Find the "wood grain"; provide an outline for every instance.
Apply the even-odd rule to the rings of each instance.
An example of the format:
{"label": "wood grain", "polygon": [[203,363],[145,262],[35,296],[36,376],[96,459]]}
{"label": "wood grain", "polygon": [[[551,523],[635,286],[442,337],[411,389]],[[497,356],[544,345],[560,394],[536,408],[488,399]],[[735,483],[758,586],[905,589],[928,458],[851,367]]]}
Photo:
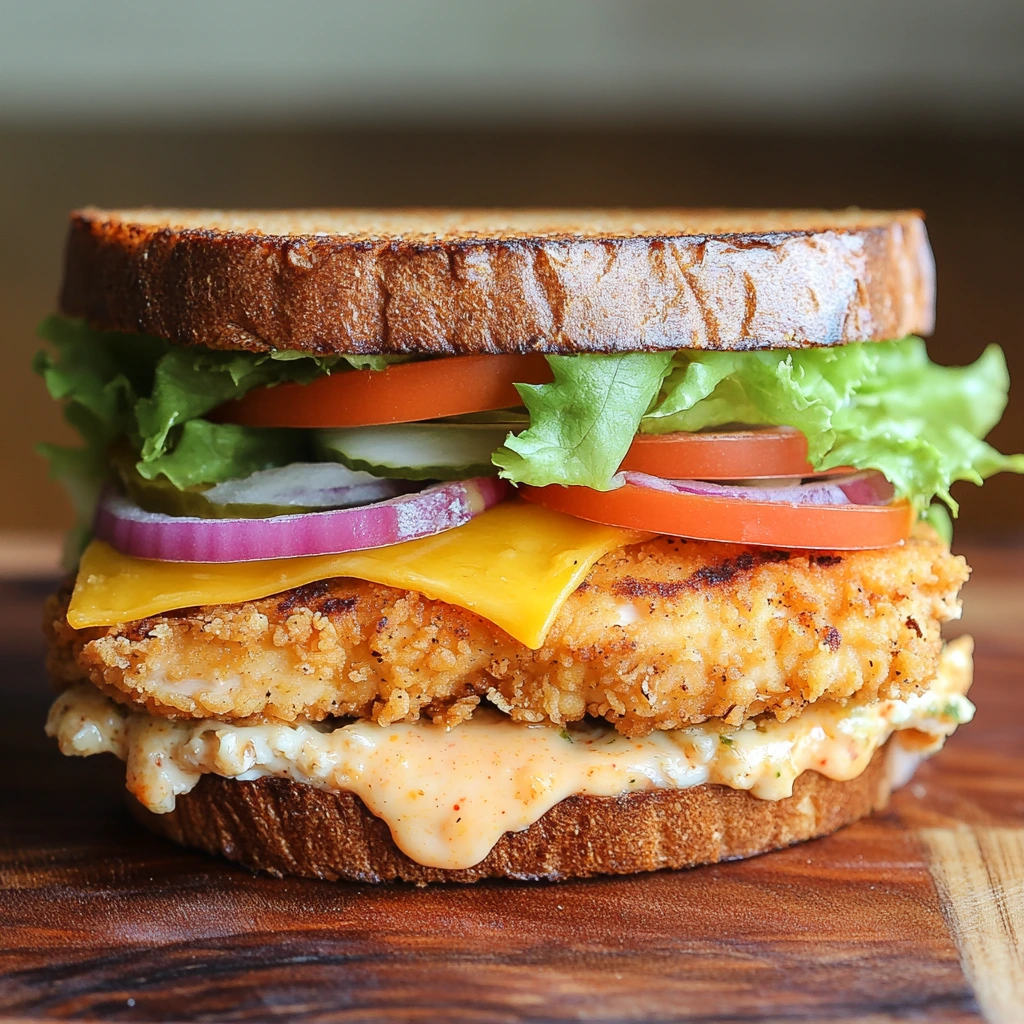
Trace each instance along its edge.
{"label": "wood grain", "polygon": [[1002,1024],[1020,1021],[1024,1006],[1024,830],[1009,828],[974,828],[963,826],[951,829],[924,829],[920,831],[928,850],[930,867],[942,901],[943,910],[962,955],[964,967],[987,1019]]}
{"label": "wood grain", "polygon": [[0,585],[0,646],[3,650],[5,710],[0,723],[0,930],[0,1020],[407,1021],[943,1021],[1020,1020],[1018,979],[1024,801],[1023,685],[1024,550],[967,552],[980,568],[965,597],[999,613],[964,616],[977,641],[976,718],[894,798],[890,811],[821,840],[747,861],[692,871],[551,885],[499,883],[417,889],[268,879],[171,846],[136,827],[118,796],[123,775],[112,759],[62,760],[40,732],[48,698],[34,625],[43,584]]}

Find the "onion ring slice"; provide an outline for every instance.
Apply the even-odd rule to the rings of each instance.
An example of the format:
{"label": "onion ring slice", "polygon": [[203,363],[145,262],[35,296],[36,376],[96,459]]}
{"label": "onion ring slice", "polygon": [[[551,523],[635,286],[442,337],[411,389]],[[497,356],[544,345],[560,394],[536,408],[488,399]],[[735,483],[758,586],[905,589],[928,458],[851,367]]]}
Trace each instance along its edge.
{"label": "onion ring slice", "polygon": [[123,554],[165,561],[219,563],[338,553],[386,546],[433,535],[462,525],[500,501],[507,494],[508,484],[490,476],[444,483],[410,494],[358,507],[278,516],[264,519],[206,519],[149,513],[114,491],[107,490],[98,506],[93,532]]}

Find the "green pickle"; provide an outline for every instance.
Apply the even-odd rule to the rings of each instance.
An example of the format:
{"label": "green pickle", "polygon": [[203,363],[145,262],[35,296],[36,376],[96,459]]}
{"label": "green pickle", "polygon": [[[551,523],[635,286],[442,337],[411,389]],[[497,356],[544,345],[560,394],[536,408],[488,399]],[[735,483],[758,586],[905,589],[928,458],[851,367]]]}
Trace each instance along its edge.
{"label": "green pickle", "polygon": [[181,490],[163,476],[150,480],[142,476],[135,467],[136,453],[127,447],[120,447],[111,452],[111,463],[122,491],[144,511],[180,517],[190,517],[208,519],[261,519],[323,510],[322,506],[214,503],[203,495],[211,485],[195,485]]}
{"label": "green pickle", "polygon": [[497,475],[498,470],[491,460],[493,451],[504,442],[509,431],[521,425],[504,413],[502,417],[479,422],[445,421],[390,424],[362,427],[320,429],[313,434],[320,458],[335,460],[354,471],[369,473],[378,477],[414,480],[448,480]]}

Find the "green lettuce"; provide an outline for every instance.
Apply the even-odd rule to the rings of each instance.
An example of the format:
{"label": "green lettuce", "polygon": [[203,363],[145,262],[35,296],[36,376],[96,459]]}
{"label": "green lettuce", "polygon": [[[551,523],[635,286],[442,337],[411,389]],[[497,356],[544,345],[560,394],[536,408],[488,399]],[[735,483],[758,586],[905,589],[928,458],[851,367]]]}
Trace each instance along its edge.
{"label": "green lettuce", "polygon": [[978,483],[1000,471],[1024,472],[1024,455],[1004,456],[983,440],[1005,410],[1009,381],[1005,360],[999,347],[991,344],[976,362],[967,367],[944,367],[930,361],[923,340],[912,337],[898,341],[854,344],[834,348],[797,350],[791,352],[707,353],[678,353],[660,402],[643,421],[640,430],[652,433],[701,429],[736,422],[794,426],[807,435],[810,462],[819,471],[843,465],[880,470],[921,512],[937,497],[955,514],[958,506],[950,494],[950,484],[963,479]]}
{"label": "green lettuce", "polygon": [[552,483],[575,484],[607,490],[634,437],[643,416],[657,396],[672,363],[673,352],[608,355],[548,356],[554,380],[550,385],[516,385],[530,416],[530,428],[517,435],[509,434],[504,446],[495,452],[491,459],[501,470],[501,476],[514,482],[541,486]]}
{"label": "green lettuce", "polygon": [[[612,355],[551,356],[552,384],[517,386],[531,421],[492,455],[501,476],[515,483],[580,485],[607,490],[635,434],[701,430],[736,423],[793,426],[807,435],[810,461],[818,471],[842,465],[879,469],[920,513],[941,526],[949,524],[940,502],[957,513],[949,487],[958,480],[981,481],[999,471],[1024,472],[1024,455],[1003,456],[983,439],[1004,412],[1009,384],[1005,361],[998,346],[990,346],[970,367],[948,368],[932,363],[920,338],[896,341],[770,352],[712,352],[696,350]],[[248,476],[254,471],[313,457],[307,431],[259,429],[209,422],[206,413],[252,389],[287,382],[308,383],[322,375],[352,367],[380,369],[402,356],[311,356],[294,352],[221,352],[145,336],[93,330],[80,321],[53,316],[39,330],[54,349],[38,354],[35,364],[53,397],[65,402],[65,416],[83,438],[83,447],[40,446],[50,459],[52,474],[67,484],[79,515],[79,539],[86,534],[100,490],[109,475],[109,449],[126,441],[137,454],[136,470],[148,480],[162,475],[179,488]]]}
{"label": "green lettuce", "polygon": [[195,485],[245,477],[255,472],[299,461],[316,461],[315,452],[307,431],[294,429],[251,428],[233,424],[217,424],[198,417],[184,423],[173,449],[148,460],[142,459],[135,465],[141,476],[150,480],[162,475],[181,490]]}
{"label": "green lettuce", "polygon": [[831,348],[759,352],[711,352],[696,350],[604,356],[551,357],[555,383],[519,388],[531,415],[531,426],[494,455],[503,476],[517,483],[583,485],[603,490],[613,486],[612,477],[637,428],[646,433],[693,431],[736,423],[794,426],[808,436],[809,460],[818,471],[842,465],[879,469],[922,514],[936,497],[957,513],[949,487],[957,480],[981,481],[999,471],[1024,472],[1024,455],[1004,456],[983,440],[1005,409],[1009,382],[1003,352],[994,344],[971,366],[947,369],[930,361],[921,339],[907,338],[900,341],[852,344]]}
{"label": "green lettuce", "polygon": [[38,353],[33,364],[53,398],[65,402],[65,417],[85,441],[81,448],[41,444],[40,450],[50,461],[51,475],[65,483],[75,505],[78,525],[68,548],[75,548],[87,534],[99,494],[109,475],[109,448],[125,438],[138,454],[137,470],[148,480],[162,474],[178,487],[221,482],[310,456],[309,436],[303,431],[259,429],[211,423],[201,417],[222,403],[240,397],[253,388],[287,382],[307,383],[322,375],[352,367],[380,369],[396,358],[384,356],[309,356],[293,352],[221,352],[202,347],[176,345],[154,337],[93,329],[83,322],[54,315],[40,326],[39,333],[53,348]]}

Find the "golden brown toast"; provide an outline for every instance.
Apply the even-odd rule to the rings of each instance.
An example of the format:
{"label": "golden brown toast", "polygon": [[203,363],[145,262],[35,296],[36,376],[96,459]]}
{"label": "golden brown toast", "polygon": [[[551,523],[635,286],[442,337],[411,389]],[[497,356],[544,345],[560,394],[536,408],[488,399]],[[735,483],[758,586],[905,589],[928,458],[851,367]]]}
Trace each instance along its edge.
{"label": "golden brown toast", "polygon": [[922,218],[918,212],[721,210],[446,210],[442,209],[265,211],[101,210],[87,207],[71,216],[60,307],[68,315],[84,316],[96,327],[141,332],[222,349],[285,349],[319,353],[417,353],[433,355],[537,351],[551,353],[612,352],[690,347],[737,350],[838,344],[930,332],[933,322],[935,270]]}
{"label": "golden brown toast", "polygon": [[618,797],[572,796],[560,802],[526,830],[505,833],[484,860],[471,868],[452,870],[421,865],[398,850],[384,821],[372,814],[358,797],[347,791],[329,792],[285,779],[265,778],[245,782],[206,774],[192,792],[178,797],[174,811],[157,816],[130,799],[133,812],[149,828],[183,845],[200,848],[272,874],[362,881],[471,882],[490,877],[552,880],[687,867],[751,856],[824,835],[886,806],[898,771],[890,740],[873,758],[866,770],[852,781],[835,781],[810,770],[797,778],[792,796],[776,801],[761,800],[745,791],[707,784],[684,790],[647,790]]}

